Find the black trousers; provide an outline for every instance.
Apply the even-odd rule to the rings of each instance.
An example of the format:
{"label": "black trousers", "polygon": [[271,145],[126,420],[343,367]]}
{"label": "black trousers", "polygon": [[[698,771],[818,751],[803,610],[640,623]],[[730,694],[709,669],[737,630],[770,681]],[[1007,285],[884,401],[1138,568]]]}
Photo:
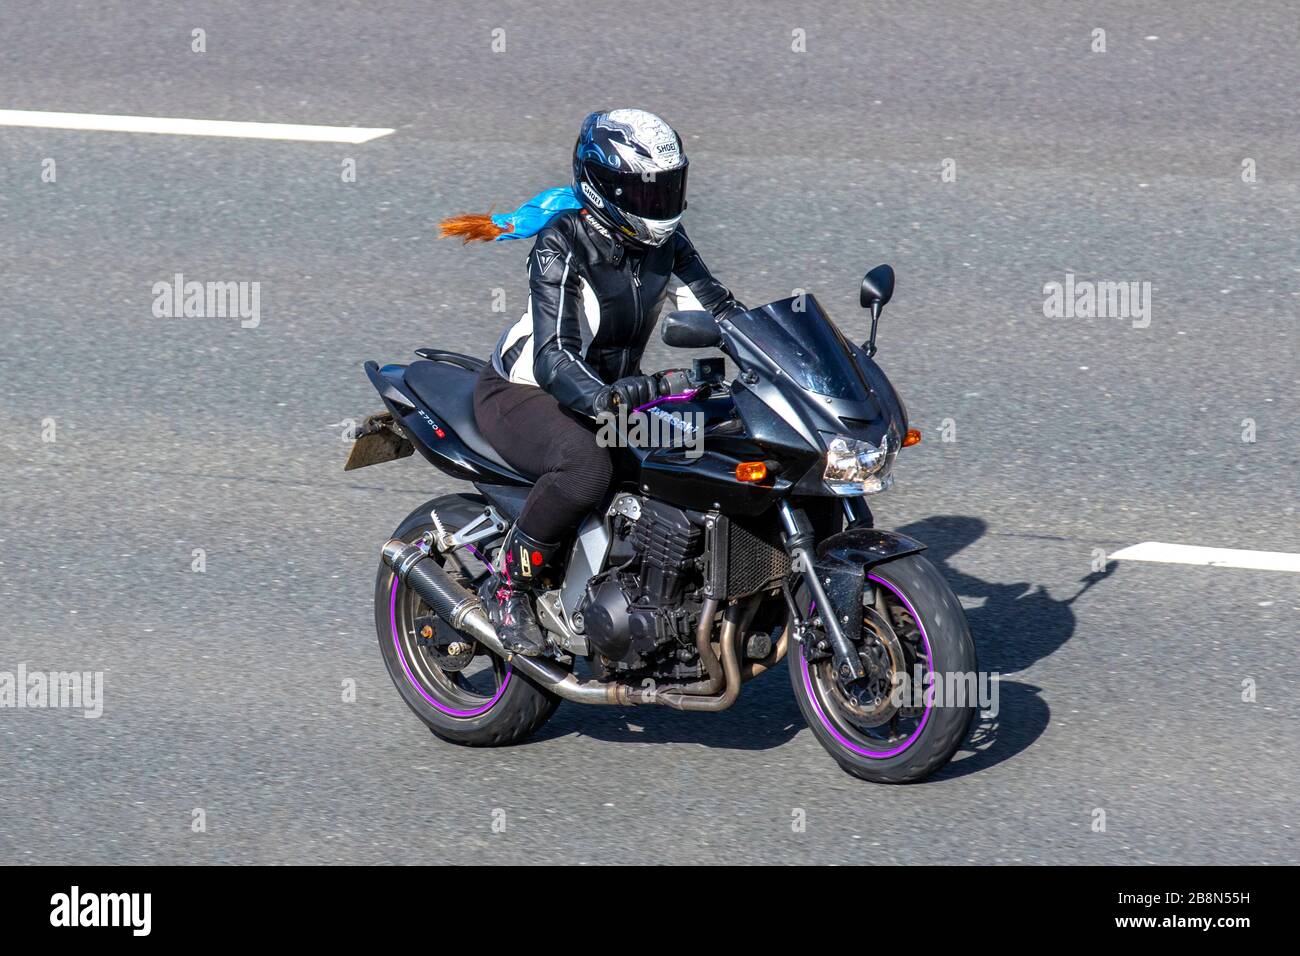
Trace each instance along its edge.
{"label": "black trousers", "polygon": [[509,464],[524,472],[541,476],[530,493],[517,524],[521,531],[542,544],[557,544],[577,527],[586,514],[600,505],[612,478],[612,464],[609,451],[597,444],[595,424],[566,408],[541,388],[507,382],[489,363],[479,375],[474,392],[476,422],[482,434]]}

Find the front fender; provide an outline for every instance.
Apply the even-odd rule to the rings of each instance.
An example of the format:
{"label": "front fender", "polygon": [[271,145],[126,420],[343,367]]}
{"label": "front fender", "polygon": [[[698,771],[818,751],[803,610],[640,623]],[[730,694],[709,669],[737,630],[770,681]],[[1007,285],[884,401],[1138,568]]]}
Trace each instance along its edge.
{"label": "front fender", "polygon": [[903,556],[923,551],[926,545],[904,534],[871,528],[851,528],[829,537],[819,544],[814,569],[824,588],[846,636],[855,643],[860,637],[862,621],[862,597],[866,573],[872,567]]}

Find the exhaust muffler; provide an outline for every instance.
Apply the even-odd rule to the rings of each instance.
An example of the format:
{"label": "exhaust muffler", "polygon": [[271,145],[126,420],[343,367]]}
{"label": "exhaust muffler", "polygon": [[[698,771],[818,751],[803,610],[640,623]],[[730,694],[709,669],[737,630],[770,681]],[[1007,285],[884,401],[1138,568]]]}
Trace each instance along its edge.
{"label": "exhaust muffler", "polygon": [[[441,618],[457,631],[467,633],[524,675],[561,698],[583,704],[622,705],[659,704],[683,711],[720,711],[733,705],[743,680],[738,660],[737,635],[755,608],[729,607],[724,615],[721,639],[722,659],[713,658],[707,642],[719,602],[709,600],[701,617],[699,641],[708,652],[703,658],[712,678],[700,684],[645,690],[614,682],[582,681],[547,658],[514,655],[504,647],[477,596],[457,583],[422,547],[394,538],[382,546],[383,562]],[[713,673],[720,663],[722,674]]]}
{"label": "exhaust muffler", "polygon": [[394,538],[384,545],[381,553],[385,563],[405,586],[416,592],[435,613],[455,630],[467,633],[517,670],[560,697],[580,703],[597,704],[628,703],[620,699],[618,685],[581,681],[548,659],[514,655],[500,641],[477,596],[455,582],[437,562],[429,559],[429,553],[419,546]]}
{"label": "exhaust muffler", "polygon": [[[477,628],[466,627],[466,618],[477,608],[482,615],[480,603],[475,595],[456,583],[437,562],[427,560],[430,554],[417,544],[409,544],[395,537],[384,545],[381,554],[386,565],[393,570],[403,584],[416,592],[435,613],[457,630],[466,630],[478,637]],[[478,638],[490,646],[492,642],[486,636]],[[484,615],[483,622],[491,629]],[[496,638],[493,628],[491,637]]]}

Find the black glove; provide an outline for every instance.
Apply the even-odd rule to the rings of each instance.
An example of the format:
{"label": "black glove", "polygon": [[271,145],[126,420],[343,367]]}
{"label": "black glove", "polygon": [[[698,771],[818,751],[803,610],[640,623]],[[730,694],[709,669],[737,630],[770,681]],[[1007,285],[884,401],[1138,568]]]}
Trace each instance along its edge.
{"label": "black glove", "polygon": [[658,382],[654,376],[639,375],[626,377],[602,388],[595,398],[594,407],[597,414],[614,411],[621,406],[626,407],[629,412],[659,396]]}

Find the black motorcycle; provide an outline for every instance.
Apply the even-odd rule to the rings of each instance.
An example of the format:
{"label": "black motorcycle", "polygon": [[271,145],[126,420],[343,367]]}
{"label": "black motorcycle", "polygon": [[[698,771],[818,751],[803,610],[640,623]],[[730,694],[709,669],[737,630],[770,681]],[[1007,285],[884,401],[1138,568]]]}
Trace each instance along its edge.
{"label": "black motorcycle", "polygon": [[667,314],[661,336],[669,347],[721,349],[726,358],[696,359],[681,391],[640,409],[694,442],[615,443],[615,479],[606,506],[579,525],[557,578],[537,589],[536,614],[548,641],[545,655],[512,657],[504,648],[477,597],[535,478],[509,466],[477,431],[471,394],[483,361],[453,352],[418,348],[422,362],[364,367],[388,410],[359,425],[347,469],[421,453],[429,462],[478,490],[431,499],[407,516],[383,549],[375,596],[376,627],[385,663],[402,698],[437,736],[459,745],[494,746],[520,742],[543,725],[562,699],[588,704],[665,706],[686,711],[723,711],[735,702],[745,682],[787,660],[795,697],[815,736],[847,772],[878,783],[919,781],[947,762],[967,735],[975,702],[936,695],[947,678],[975,679],[975,652],[962,606],[915,539],[875,528],[864,496],[888,489],[898,450],[921,439],[891,383],[873,359],[878,317],[894,291],[894,270],[880,265],[864,278],[860,302],[872,312],[871,337],[861,348],[847,340],[810,294],[778,301],[720,321],[705,311]]}

